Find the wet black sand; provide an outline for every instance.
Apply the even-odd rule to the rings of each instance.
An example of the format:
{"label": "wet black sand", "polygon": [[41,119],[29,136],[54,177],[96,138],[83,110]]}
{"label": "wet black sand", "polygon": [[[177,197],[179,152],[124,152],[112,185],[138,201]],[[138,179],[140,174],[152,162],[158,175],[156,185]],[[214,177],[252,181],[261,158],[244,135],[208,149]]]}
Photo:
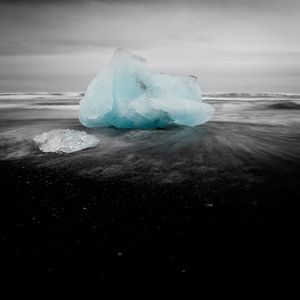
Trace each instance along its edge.
{"label": "wet black sand", "polygon": [[[92,287],[109,286],[113,289],[128,287],[147,286],[146,291],[151,289],[153,281],[165,285],[169,282],[176,282],[200,285],[210,284],[216,288],[219,282],[229,282],[235,287],[238,280],[247,282],[251,288],[259,281],[276,280],[280,282],[284,279],[293,282],[299,269],[298,225],[299,221],[300,177],[300,148],[299,123],[283,124],[260,124],[232,122],[210,122],[202,126],[193,128],[177,126],[165,130],[143,131],[120,130],[111,128],[90,130],[82,127],[76,118],[50,118],[48,111],[42,111],[40,119],[36,117],[36,112],[15,109],[3,110],[0,116],[0,180],[1,184],[0,203],[1,240],[0,272],[11,292],[22,291],[32,294],[46,294],[50,291],[72,291],[83,288],[84,294]],[[100,140],[99,146],[72,154],[42,154],[31,139],[36,135],[55,128],[67,128],[86,131],[98,136]],[[275,119],[272,111],[270,119]],[[278,113],[277,119],[284,114]]]}
{"label": "wet black sand", "polygon": [[236,278],[275,278],[292,277],[297,268],[298,253],[296,226],[298,222],[298,205],[300,190],[296,169],[280,174],[266,169],[263,178],[250,184],[248,179],[241,177],[233,182],[230,177],[220,177],[202,188],[192,186],[190,182],[183,182],[179,184],[158,184],[139,181],[134,182],[119,178],[103,180],[75,175],[71,172],[32,166],[30,161],[23,160],[18,162],[1,162],[1,245],[1,274],[15,282],[20,282],[27,292],[39,292],[57,289],[63,289],[115,280],[127,281],[174,280],[182,280],[187,283],[205,279],[213,282],[218,279],[224,280],[230,276]]}

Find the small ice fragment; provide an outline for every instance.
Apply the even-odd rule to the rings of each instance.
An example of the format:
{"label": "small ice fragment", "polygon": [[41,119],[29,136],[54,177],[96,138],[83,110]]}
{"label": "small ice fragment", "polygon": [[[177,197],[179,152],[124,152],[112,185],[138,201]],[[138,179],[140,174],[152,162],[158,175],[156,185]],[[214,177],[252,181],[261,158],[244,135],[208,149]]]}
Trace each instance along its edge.
{"label": "small ice fragment", "polygon": [[55,129],[57,130],[52,130],[48,132],[45,132],[37,136],[33,139],[39,147],[40,150],[44,152],[66,153],[70,153],[82,150],[87,148],[96,146],[99,142],[98,138],[83,131],[79,131],[67,129]]}

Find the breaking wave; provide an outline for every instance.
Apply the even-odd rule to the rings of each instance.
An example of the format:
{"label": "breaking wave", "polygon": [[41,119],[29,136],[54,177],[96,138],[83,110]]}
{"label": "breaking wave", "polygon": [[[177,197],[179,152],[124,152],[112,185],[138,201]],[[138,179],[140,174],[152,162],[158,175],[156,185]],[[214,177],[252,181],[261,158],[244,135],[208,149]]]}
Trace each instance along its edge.
{"label": "breaking wave", "polygon": [[284,93],[204,93],[202,97],[206,99],[223,100],[252,100],[256,101],[263,100],[278,100],[291,99],[300,100],[300,94]]}
{"label": "breaking wave", "polygon": [[296,109],[300,109],[300,104],[289,101],[285,101],[287,102],[281,102],[267,105],[266,108],[267,109],[289,109],[293,110]]}

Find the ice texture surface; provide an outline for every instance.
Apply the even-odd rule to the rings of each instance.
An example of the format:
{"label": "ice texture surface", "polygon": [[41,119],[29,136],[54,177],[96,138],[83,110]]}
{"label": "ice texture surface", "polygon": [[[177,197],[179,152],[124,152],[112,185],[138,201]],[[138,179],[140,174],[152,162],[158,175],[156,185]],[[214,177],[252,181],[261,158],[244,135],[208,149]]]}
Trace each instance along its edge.
{"label": "ice texture surface", "polygon": [[119,128],[139,128],[143,129],[160,128],[164,128],[173,123],[184,125],[193,126],[202,124],[208,121],[214,113],[214,109],[211,105],[201,102],[201,92],[199,84],[195,76],[173,76],[166,74],[149,72],[146,68],[145,59],[141,57],[130,53],[123,49],[117,49],[108,67],[101,70],[96,77],[90,84],[80,102],[80,122],[87,127],[102,127],[113,126]]}
{"label": "ice texture surface", "polygon": [[67,153],[72,153],[84,149],[95,146],[100,142],[95,136],[85,133],[87,132],[67,129],[55,129],[57,130],[52,130],[48,132],[45,132],[35,137],[34,140],[39,147],[40,150],[44,152]]}

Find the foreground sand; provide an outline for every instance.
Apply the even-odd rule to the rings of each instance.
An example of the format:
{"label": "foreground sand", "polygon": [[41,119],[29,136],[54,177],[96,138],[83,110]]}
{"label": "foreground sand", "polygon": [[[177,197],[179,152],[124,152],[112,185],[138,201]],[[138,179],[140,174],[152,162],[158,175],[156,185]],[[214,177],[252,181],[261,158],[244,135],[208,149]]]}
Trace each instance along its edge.
{"label": "foreground sand", "polygon": [[[86,129],[78,121],[78,99],[56,99],[57,95],[50,95],[51,101],[43,95],[32,101],[32,95],[24,95],[30,100],[23,99],[2,101],[0,112],[0,183],[1,223],[0,272],[13,286],[13,291],[22,286],[35,295],[42,291],[46,295],[50,290],[65,289],[72,291],[82,287],[85,298],[90,286],[108,285],[108,280],[122,279],[122,284],[113,282],[111,291],[119,287],[128,287],[128,281],[134,282],[134,287],[148,285],[146,292],[152,288],[148,281],[160,279],[163,286],[168,280],[179,280],[186,283],[211,284],[215,290],[219,283],[228,280],[236,289],[238,279],[254,285],[254,280],[293,280],[299,254],[296,227],[299,223],[300,165],[300,143],[299,102],[282,100],[274,101],[212,100],[217,112],[214,119],[203,126],[193,127],[174,126],[164,130],[150,130]],[[43,154],[33,142],[33,137],[43,132],[59,128],[84,130],[97,136],[101,142],[97,147],[70,154]]]}
{"label": "foreground sand", "polygon": [[272,278],[291,277],[295,262],[298,256],[295,227],[298,222],[299,176],[299,128],[297,124],[289,126],[212,122],[197,128],[177,127],[156,131],[134,131],[110,129],[87,130],[100,138],[100,146],[69,155],[47,154],[40,152],[30,138],[37,132],[49,128],[60,128],[83,129],[76,120],[47,120],[29,120],[20,122],[23,127],[13,122],[8,135],[9,122],[5,122],[6,138],[1,140],[1,221],[2,225],[1,274],[21,280],[30,291],[82,285],[87,282],[96,284],[107,279],[135,280],[166,279],[182,279],[188,282],[203,279],[210,281],[230,276],[248,278],[254,277]]}

